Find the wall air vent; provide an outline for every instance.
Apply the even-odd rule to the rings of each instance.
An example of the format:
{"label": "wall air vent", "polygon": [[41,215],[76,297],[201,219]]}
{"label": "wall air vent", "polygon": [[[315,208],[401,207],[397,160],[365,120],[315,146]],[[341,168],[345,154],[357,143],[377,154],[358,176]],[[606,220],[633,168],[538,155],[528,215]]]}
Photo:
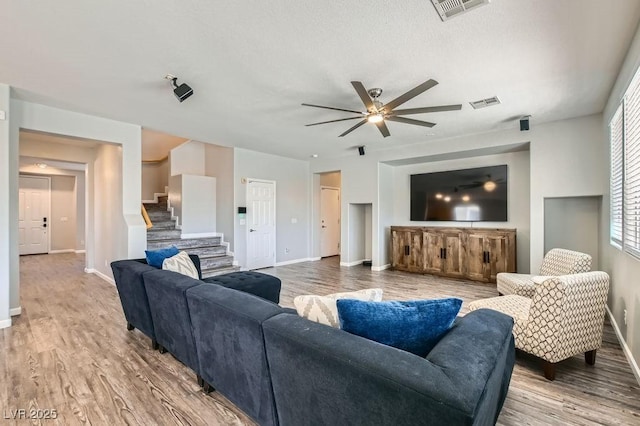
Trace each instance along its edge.
{"label": "wall air vent", "polygon": [[470,105],[475,109],[479,109],[491,106],[497,105],[501,103],[497,96],[492,97],[472,102],[470,102]]}
{"label": "wall air vent", "polygon": [[481,6],[488,4],[491,0],[431,0],[443,22],[444,21]]}

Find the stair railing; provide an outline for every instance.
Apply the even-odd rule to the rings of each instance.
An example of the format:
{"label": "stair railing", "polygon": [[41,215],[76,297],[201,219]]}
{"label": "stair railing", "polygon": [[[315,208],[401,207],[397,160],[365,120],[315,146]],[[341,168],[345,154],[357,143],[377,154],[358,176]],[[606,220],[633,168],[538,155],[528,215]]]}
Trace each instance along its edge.
{"label": "stair railing", "polygon": [[149,229],[153,227],[153,225],[151,221],[144,205],[145,204],[141,204],[141,212],[146,225],[146,228]]}

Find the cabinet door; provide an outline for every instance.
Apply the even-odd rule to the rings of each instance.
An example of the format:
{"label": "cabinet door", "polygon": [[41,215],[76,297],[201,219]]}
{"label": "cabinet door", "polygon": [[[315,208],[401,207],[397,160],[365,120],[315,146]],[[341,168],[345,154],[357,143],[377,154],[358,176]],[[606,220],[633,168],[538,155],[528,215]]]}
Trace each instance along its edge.
{"label": "cabinet door", "polygon": [[464,266],[465,262],[465,252],[463,244],[463,232],[452,231],[454,232],[447,232],[442,234],[442,245],[444,257],[443,264],[443,271],[447,276],[456,277],[461,277],[465,275],[465,270]]}
{"label": "cabinet door", "polygon": [[423,238],[422,231],[392,230],[392,266],[394,269],[414,272],[422,272],[423,268],[422,250]]}
{"label": "cabinet door", "polygon": [[485,275],[490,281],[495,282],[497,274],[501,272],[508,272],[508,262],[507,237],[504,235],[493,235],[487,235],[485,238],[485,250],[489,252],[488,261],[489,261],[486,265]]}
{"label": "cabinet door", "polygon": [[466,256],[467,272],[466,276],[470,279],[480,281],[487,281],[487,277],[485,275],[485,259],[486,261],[485,252],[485,234],[468,233],[466,240]]}
{"label": "cabinet door", "polygon": [[423,259],[423,233],[420,229],[420,231],[412,231],[408,233],[409,253],[407,259],[408,270],[414,272],[424,272]]}
{"label": "cabinet door", "polygon": [[428,273],[434,273],[438,274],[442,272],[443,266],[442,250],[443,246],[443,240],[441,234],[434,232],[427,232],[424,232],[423,252],[424,254],[423,258],[424,271]]}

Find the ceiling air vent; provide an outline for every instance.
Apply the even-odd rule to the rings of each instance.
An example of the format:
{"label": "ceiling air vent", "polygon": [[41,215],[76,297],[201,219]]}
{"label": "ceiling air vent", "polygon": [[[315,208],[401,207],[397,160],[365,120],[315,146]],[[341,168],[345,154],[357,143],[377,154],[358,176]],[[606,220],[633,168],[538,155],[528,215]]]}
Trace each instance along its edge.
{"label": "ceiling air vent", "polygon": [[468,11],[489,3],[491,0],[431,0],[442,20],[445,21]]}
{"label": "ceiling air vent", "polygon": [[470,105],[475,109],[479,109],[491,106],[497,105],[501,103],[497,96],[492,97],[472,102],[470,102]]}

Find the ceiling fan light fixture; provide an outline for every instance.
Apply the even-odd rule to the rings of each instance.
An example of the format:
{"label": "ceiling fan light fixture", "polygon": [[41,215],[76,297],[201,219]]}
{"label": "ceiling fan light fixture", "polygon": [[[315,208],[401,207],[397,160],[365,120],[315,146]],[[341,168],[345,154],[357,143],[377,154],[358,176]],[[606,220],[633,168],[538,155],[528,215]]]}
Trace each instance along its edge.
{"label": "ceiling fan light fixture", "polygon": [[377,114],[370,114],[367,118],[368,122],[373,123],[379,123],[383,121],[384,119],[384,118],[383,114],[379,113],[375,113]]}
{"label": "ceiling fan light fixture", "polygon": [[495,190],[497,185],[496,184],[496,183],[490,180],[486,182],[485,182],[483,186],[484,190],[488,192],[491,192]]}

